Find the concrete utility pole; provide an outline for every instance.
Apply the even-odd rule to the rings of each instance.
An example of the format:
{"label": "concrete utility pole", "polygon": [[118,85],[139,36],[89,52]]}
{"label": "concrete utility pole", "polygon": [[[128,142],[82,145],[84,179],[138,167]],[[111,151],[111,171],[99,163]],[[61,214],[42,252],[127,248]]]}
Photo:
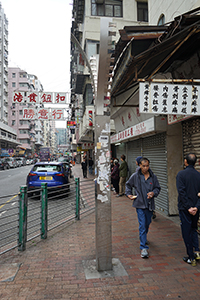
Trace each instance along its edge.
{"label": "concrete utility pole", "polygon": [[95,100],[95,107],[96,111],[95,122],[95,144],[96,166],[96,209],[96,265],[97,271],[101,271],[112,270],[112,244],[111,221],[111,208],[110,185],[110,107],[110,99],[108,89],[108,81],[111,55],[112,51],[112,37],[117,33],[112,31],[113,24],[112,23],[112,19],[108,18],[101,18],[100,41],[99,69],[98,74],[97,96]]}

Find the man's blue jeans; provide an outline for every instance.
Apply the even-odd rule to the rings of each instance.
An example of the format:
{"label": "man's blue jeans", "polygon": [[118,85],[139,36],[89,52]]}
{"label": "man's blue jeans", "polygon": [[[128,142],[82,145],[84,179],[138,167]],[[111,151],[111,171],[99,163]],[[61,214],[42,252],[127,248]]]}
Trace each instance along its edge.
{"label": "man's blue jeans", "polygon": [[89,166],[89,174],[93,174],[93,170],[92,166]]}
{"label": "man's blue jeans", "polygon": [[147,237],[147,234],[149,229],[149,225],[150,225],[152,219],[153,211],[149,211],[148,209],[144,209],[136,208],[138,218],[139,226],[140,245],[140,249],[144,249],[144,248],[148,249],[149,248],[147,244],[146,246]]}

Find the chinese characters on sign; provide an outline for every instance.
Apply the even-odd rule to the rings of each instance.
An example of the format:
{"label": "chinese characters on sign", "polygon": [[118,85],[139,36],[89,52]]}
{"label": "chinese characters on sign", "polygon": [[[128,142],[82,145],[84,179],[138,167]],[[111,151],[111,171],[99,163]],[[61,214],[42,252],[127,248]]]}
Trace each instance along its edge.
{"label": "chinese characters on sign", "polygon": [[65,120],[64,115],[64,109],[50,109],[42,108],[38,109],[32,108],[23,108],[23,119],[30,119],[47,120]]}
{"label": "chinese characters on sign", "polygon": [[165,114],[182,115],[200,115],[200,110],[198,102],[199,100],[200,86],[195,86],[183,84],[182,85],[178,84],[172,84],[152,83],[146,82],[144,83],[140,83],[140,91],[139,102],[140,112],[143,113]]}
{"label": "chinese characters on sign", "polygon": [[62,93],[42,92],[25,92],[15,91],[17,92],[13,92],[12,102],[15,103],[37,104],[66,104],[67,102],[67,93]]}
{"label": "chinese characters on sign", "polygon": [[155,129],[154,117],[151,118],[128,128],[116,134],[111,136],[111,144],[119,142],[121,142],[124,140],[126,140],[132,137],[138,136],[144,133],[146,133],[154,131]]}

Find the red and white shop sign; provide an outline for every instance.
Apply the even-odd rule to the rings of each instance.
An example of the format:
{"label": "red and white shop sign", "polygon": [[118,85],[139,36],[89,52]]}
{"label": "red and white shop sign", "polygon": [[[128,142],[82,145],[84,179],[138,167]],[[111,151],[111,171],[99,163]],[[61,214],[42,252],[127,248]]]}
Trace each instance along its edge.
{"label": "red and white shop sign", "polygon": [[94,147],[94,143],[86,143],[88,142],[82,144],[82,150],[89,149],[93,149]]}
{"label": "red and white shop sign", "polygon": [[112,136],[111,137],[111,144],[117,143],[130,138],[141,135],[145,133],[150,132],[155,130],[154,117],[151,118],[126,129],[124,131],[120,132],[119,133]]}

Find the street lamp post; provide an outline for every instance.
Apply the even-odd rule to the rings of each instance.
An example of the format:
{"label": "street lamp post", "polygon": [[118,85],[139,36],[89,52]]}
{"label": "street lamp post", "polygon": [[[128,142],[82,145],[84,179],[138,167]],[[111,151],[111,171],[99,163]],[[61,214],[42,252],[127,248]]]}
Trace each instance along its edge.
{"label": "street lamp post", "polygon": [[110,56],[108,49],[108,45],[110,40],[110,27],[112,23],[112,19],[108,18],[101,18],[100,43],[99,68],[98,75],[97,95],[95,101],[95,137],[96,173],[96,267],[98,271],[112,270],[112,244],[111,221],[111,206],[110,183],[110,112],[109,108],[107,87],[108,83],[108,76],[110,64],[109,60]]}

